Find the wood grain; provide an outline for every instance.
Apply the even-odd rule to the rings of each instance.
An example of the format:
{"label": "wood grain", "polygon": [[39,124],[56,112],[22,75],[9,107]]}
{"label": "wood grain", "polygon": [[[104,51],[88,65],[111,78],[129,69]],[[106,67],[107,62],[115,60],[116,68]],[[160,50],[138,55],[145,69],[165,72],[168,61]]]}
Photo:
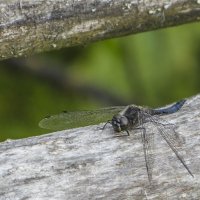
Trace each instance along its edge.
{"label": "wood grain", "polygon": [[14,57],[27,56],[35,53],[79,45],[85,45],[95,41],[148,31],[192,22],[196,22],[200,20],[200,4],[199,0],[125,0],[116,0],[114,1],[108,0],[38,0],[0,0],[0,60]]}
{"label": "wood grain", "polygon": [[[152,185],[149,184],[146,171],[140,135],[140,131],[133,131],[129,137],[117,137],[110,126],[103,131],[99,129],[103,124],[57,132],[36,137],[27,138],[18,140],[9,140],[0,144],[0,200],[11,199],[20,200],[24,199],[61,200],[70,199],[74,200],[87,199],[200,199],[200,163],[199,159],[200,149],[200,95],[188,99],[180,111],[162,118],[172,123],[176,124],[176,130],[183,139],[183,145],[180,152],[183,156],[187,164],[194,175],[194,179],[189,175],[183,166],[177,159],[162,138],[155,131],[155,142],[154,153],[155,161],[153,171],[153,180]],[[147,123],[147,130],[152,131],[156,130]]]}

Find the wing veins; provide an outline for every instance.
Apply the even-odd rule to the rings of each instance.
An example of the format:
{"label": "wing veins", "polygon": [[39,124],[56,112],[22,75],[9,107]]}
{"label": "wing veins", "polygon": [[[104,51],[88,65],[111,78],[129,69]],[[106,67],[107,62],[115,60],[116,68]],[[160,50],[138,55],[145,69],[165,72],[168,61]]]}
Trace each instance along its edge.
{"label": "wing veins", "polygon": [[[160,128],[161,127],[156,124],[158,123],[156,123],[151,115],[149,115],[149,118],[153,125],[155,126],[162,137],[166,142],[171,149],[174,153],[178,159],[182,164],[191,176],[194,177],[194,176],[188,167],[183,158],[178,151],[178,150],[174,141],[171,136],[171,135],[168,134],[164,129]],[[163,127],[163,124],[162,125]]]}
{"label": "wing veins", "polygon": [[146,131],[145,127],[143,125],[143,116],[138,116],[139,121],[139,125],[141,125],[142,131],[141,135],[143,146],[144,155],[145,159],[146,168],[149,182],[151,183],[152,179],[153,162],[152,145],[153,137],[150,136]]}
{"label": "wing veins", "polygon": [[59,114],[53,115],[47,118],[42,119],[39,123],[39,125],[41,128],[45,128],[53,130],[62,130],[66,129],[79,127],[84,126],[94,125],[99,123],[108,121],[109,120],[113,117],[114,114],[116,114],[121,111],[124,107],[122,106],[119,106],[115,107],[111,107],[94,110],[86,111],[64,112]]}

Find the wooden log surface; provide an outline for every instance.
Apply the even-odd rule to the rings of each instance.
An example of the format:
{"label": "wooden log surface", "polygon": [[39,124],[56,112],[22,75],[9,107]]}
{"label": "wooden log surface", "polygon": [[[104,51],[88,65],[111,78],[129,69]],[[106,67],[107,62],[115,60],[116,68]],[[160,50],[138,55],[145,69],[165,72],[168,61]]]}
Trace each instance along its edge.
{"label": "wooden log surface", "polygon": [[0,0],[0,60],[14,57],[25,56],[40,52],[78,45],[84,45],[96,41],[147,31],[153,30],[165,27],[175,26],[191,22],[196,22],[200,20],[200,0],[117,0],[113,1],[109,0],[37,0]]}
{"label": "wooden log surface", "polygon": [[[200,161],[199,157],[200,153],[200,94],[187,100],[181,110],[173,114],[162,117],[169,122],[176,124],[176,130],[182,139],[183,143],[180,153],[182,154],[188,166],[194,175],[194,178],[189,175],[183,166],[177,159],[171,150],[159,135],[159,133],[155,132],[154,149],[154,155],[155,161],[153,171],[153,181],[151,185],[149,184],[146,171],[143,150],[140,135],[140,130],[132,131],[130,137],[115,137],[112,127],[108,127],[102,131],[98,128],[103,126],[103,124],[62,131],[35,137],[16,140],[10,140],[0,143],[0,200],[23,200],[27,199],[34,200],[51,200],[114,199],[184,199],[200,199]],[[147,131],[155,130],[150,123],[146,124]]]}

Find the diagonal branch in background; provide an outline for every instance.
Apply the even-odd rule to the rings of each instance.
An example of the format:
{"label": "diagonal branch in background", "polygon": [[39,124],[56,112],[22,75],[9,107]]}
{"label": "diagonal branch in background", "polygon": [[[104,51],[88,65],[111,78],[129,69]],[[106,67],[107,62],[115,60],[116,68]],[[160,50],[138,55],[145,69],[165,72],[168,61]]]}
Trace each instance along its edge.
{"label": "diagonal branch in background", "polygon": [[[48,200],[71,200],[94,199],[163,199],[199,199],[200,195],[200,167],[199,153],[200,135],[200,95],[189,99],[180,111],[172,115],[165,116],[163,119],[176,124],[177,132],[185,138],[184,148],[182,152],[187,163],[194,175],[193,179],[179,162],[160,137],[155,137],[155,162],[153,170],[153,178],[152,187],[149,187],[149,183],[147,177],[143,152],[141,142],[139,138],[140,132],[138,131],[131,132],[130,137],[115,137],[112,129],[108,127],[103,131],[97,126],[90,126],[81,128],[62,131],[41,136],[28,138],[17,140],[10,140],[0,143],[0,199],[28,199],[33,200],[37,199]],[[147,128],[153,131],[153,127],[150,123]]]}
{"label": "diagonal branch in background", "polygon": [[[94,85],[84,83],[79,80],[75,79],[72,75],[68,75],[68,73],[62,69],[67,68],[61,65],[61,63],[57,63],[49,61],[49,62],[44,59],[43,59],[35,57],[32,58],[26,59],[22,58],[18,59],[9,59],[2,62],[7,65],[6,66],[8,70],[11,69],[12,71],[19,70],[20,72],[24,72],[30,75],[40,79],[47,82],[52,86],[64,91],[64,93],[68,95],[71,92],[75,92],[80,95],[92,98],[93,99],[97,100],[108,105],[125,105],[129,103],[118,96],[108,91],[102,89]],[[136,98],[134,102],[138,102],[136,100]],[[56,66],[60,66],[61,67],[56,67]]]}
{"label": "diagonal branch in background", "polygon": [[91,42],[147,31],[153,30],[165,27],[175,26],[181,24],[198,21],[200,18],[200,0],[148,0],[144,1],[140,0],[118,0],[114,1],[106,0],[93,0],[89,1],[85,0],[36,0],[38,1],[30,0],[25,1],[21,0],[17,0],[7,1],[5,0],[0,3],[0,51],[0,59],[4,59],[14,57],[24,56],[40,52],[48,51],[54,49],[59,49],[63,47],[68,47],[87,44]]}

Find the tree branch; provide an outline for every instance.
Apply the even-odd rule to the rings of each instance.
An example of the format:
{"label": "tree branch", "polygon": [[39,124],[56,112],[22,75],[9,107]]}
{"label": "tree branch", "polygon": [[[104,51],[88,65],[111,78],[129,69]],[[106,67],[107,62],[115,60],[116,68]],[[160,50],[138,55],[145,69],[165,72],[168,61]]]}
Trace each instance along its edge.
{"label": "tree branch", "polygon": [[136,0],[118,0],[114,1],[106,0],[105,1],[99,0],[49,0],[16,0],[6,1],[0,3],[0,42],[1,46],[0,53],[0,59],[4,59],[14,57],[24,56],[39,52],[48,51],[54,49],[59,49],[63,47],[69,47],[77,45],[83,45],[92,42],[105,39],[157,29],[197,21],[200,19],[200,4],[199,0],[148,0],[144,1]]}
{"label": "tree branch", "polygon": [[6,68],[7,69],[16,70],[20,70],[20,71],[38,78],[51,84],[52,86],[64,91],[68,96],[70,92],[74,92],[80,95],[87,96],[100,102],[102,102],[108,105],[123,105],[128,103],[122,98],[110,93],[107,91],[89,84],[83,83],[76,80],[70,75],[63,70],[64,68],[61,63],[54,63],[51,61],[43,59],[45,60],[38,59],[35,55],[35,57],[27,59],[22,58],[20,59],[9,59],[2,62],[7,65]]}
{"label": "tree branch", "polygon": [[[181,136],[185,138],[183,146],[180,150],[188,166],[195,176],[191,177],[159,135],[155,134],[155,145],[154,152],[155,162],[153,172],[153,181],[151,187],[149,184],[146,171],[139,129],[127,137],[115,137],[113,130],[109,127],[102,131],[97,128],[102,125],[86,127],[53,133],[41,136],[17,140],[9,140],[0,144],[0,199],[41,199],[45,200],[68,199],[139,199],[199,199],[200,193],[200,167],[199,155],[200,133],[200,95],[188,100],[181,110],[176,113],[165,116],[164,119],[177,125],[176,130]],[[152,126],[147,124],[148,131],[154,131]]]}

